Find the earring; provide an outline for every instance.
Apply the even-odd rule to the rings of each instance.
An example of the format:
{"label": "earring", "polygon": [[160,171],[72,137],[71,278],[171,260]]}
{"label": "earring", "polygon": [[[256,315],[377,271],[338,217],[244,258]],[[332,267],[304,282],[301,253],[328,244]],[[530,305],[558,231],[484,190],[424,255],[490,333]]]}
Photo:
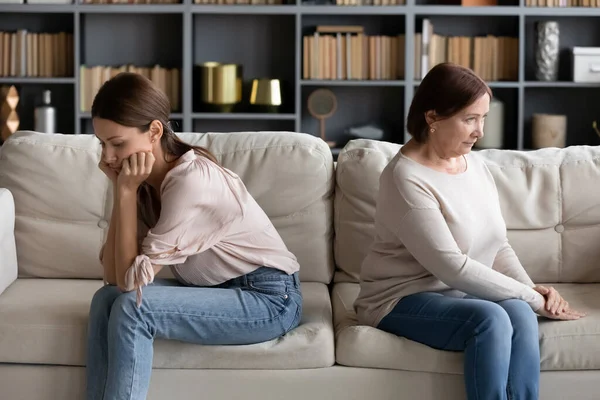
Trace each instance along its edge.
{"label": "earring", "polygon": [[435,128],[430,128],[430,132],[432,133],[435,132]]}

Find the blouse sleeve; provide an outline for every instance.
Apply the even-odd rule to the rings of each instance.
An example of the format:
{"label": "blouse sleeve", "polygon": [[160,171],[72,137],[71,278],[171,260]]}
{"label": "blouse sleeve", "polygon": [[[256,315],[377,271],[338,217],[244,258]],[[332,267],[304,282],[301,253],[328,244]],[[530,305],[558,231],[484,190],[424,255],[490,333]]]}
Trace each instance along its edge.
{"label": "blouse sleeve", "polygon": [[220,167],[207,160],[196,160],[177,166],[168,173],[161,188],[161,207],[160,216],[155,226],[149,230],[142,243],[140,254],[126,273],[125,281],[128,290],[138,287],[138,306],[141,300],[141,287],[154,281],[154,272],[152,264],[167,265],[183,263],[189,256],[203,252],[218,243],[228,232],[232,224],[242,217],[243,208],[234,186]]}

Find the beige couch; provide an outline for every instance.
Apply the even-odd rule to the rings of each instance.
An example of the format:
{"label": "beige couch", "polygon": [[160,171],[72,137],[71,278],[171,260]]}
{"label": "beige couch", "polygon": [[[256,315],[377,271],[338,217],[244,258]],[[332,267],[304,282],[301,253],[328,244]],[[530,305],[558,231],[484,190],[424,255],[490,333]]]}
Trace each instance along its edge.
{"label": "beige couch", "polygon": [[[287,132],[180,134],[184,140],[209,147],[226,166],[239,173],[301,263],[302,289],[305,301],[302,325],[282,338],[257,345],[233,347],[207,347],[157,340],[149,400],[226,399],[459,399],[464,398],[461,354],[437,351],[369,327],[357,326],[352,304],[358,292],[359,267],[373,234],[374,197],[380,172],[400,146],[392,144],[359,140],[347,144],[335,166],[328,146],[314,136]],[[87,312],[93,292],[101,286],[101,268],[97,256],[107,231],[112,199],[110,183],[97,168],[100,151],[96,138],[86,135],[46,135],[22,131],[6,142],[0,151],[0,189],[0,214],[0,398],[8,400],[83,399]],[[531,152],[483,151],[497,180],[512,243],[535,282],[553,282],[572,305],[589,313],[587,319],[571,322],[541,322],[541,399],[597,399],[600,362],[600,282],[600,149],[581,147]]]}

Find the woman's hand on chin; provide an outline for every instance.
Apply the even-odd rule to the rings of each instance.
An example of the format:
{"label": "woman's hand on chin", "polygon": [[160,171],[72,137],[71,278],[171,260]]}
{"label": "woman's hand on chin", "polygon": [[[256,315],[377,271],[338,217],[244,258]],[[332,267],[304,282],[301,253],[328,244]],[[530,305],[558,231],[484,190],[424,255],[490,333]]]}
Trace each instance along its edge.
{"label": "woman's hand on chin", "polygon": [[149,176],[152,170],[155,160],[153,153],[150,151],[135,153],[123,161],[122,167],[117,179],[117,181],[119,188],[135,192],[138,188]]}
{"label": "woman's hand on chin", "polygon": [[101,160],[98,165],[99,169],[108,177],[113,184],[113,185],[117,183],[118,173],[105,162]]}

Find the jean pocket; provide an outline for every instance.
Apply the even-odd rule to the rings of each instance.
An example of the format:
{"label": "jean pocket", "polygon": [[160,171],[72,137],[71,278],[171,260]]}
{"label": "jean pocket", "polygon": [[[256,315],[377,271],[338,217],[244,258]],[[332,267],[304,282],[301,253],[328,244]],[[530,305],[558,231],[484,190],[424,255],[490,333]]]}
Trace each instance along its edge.
{"label": "jean pocket", "polygon": [[249,282],[248,285],[250,289],[256,292],[268,295],[281,297],[285,299],[289,298],[288,293],[288,288],[286,282],[282,281],[256,281],[254,282]]}

